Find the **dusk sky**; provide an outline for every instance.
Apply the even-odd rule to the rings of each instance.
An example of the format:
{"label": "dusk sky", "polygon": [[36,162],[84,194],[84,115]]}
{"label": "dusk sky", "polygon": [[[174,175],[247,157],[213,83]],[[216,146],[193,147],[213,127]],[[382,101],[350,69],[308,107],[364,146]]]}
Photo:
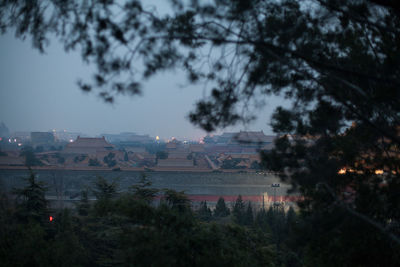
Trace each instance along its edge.
{"label": "dusk sky", "polygon": [[[118,97],[113,105],[104,103],[95,93],[86,94],[81,91],[76,84],[77,79],[89,80],[92,74],[91,67],[84,64],[81,60],[79,52],[66,53],[61,44],[57,40],[53,40],[46,50],[45,55],[32,48],[30,39],[22,41],[14,37],[14,32],[9,32],[0,36],[0,121],[4,122],[11,131],[46,131],[53,129],[84,133],[94,136],[104,133],[135,132],[139,134],[159,135],[161,138],[198,139],[207,133],[192,125],[187,118],[188,113],[194,109],[194,103],[205,95],[203,86],[188,86],[183,74],[178,71],[167,73],[154,77],[144,85],[143,95],[134,97],[124,96]],[[258,120],[248,125],[239,125],[225,129],[221,129],[217,133],[225,131],[252,130],[257,131],[262,130],[267,134],[272,134],[268,122],[272,111],[282,100],[278,98],[272,98],[267,101],[268,107],[258,113]]]}

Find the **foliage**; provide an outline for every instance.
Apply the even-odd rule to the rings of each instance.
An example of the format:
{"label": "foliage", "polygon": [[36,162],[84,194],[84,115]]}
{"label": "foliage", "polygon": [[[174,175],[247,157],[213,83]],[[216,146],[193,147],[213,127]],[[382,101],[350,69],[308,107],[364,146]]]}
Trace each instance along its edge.
{"label": "foliage", "polygon": [[159,151],[165,151],[165,148],[166,144],[164,143],[149,143],[151,144],[146,144],[145,147],[146,151],[150,153],[151,154],[155,154]]}
{"label": "foliage", "polygon": [[167,159],[168,157],[168,152],[164,151],[157,151],[156,154],[156,158],[159,159]]}
{"label": "foliage", "polygon": [[[23,221],[6,197],[1,197],[0,208],[0,249],[1,264],[8,266],[47,266],[51,265],[64,266],[103,266],[107,265],[162,266],[206,266],[275,266],[277,259],[275,249],[265,234],[257,234],[251,229],[232,224],[217,224],[210,222],[200,221],[191,210],[186,208],[187,198],[181,193],[170,190],[163,191],[167,200],[154,207],[145,196],[144,200],[137,197],[149,183],[145,183],[131,192],[116,194],[117,185],[99,178],[93,190],[98,198],[92,206],[88,201],[88,190],[83,191],[81,201],[76,210],[63,209],[52,212],[53,221],[46,220],[40,223],[31,219],[32,213],[27,214],[28,219]],[[108,200],[109,209],[107,213],[99,212],[98,208],[100,200]],[[31,184],[20,192],[30,192]],[[33,197],[27,201],[36,201]]]}
{"label": "foliage", "polygon": [[235,223],[236,222],[241,225],[245,225],[246,223],[245,208],[245,204],[243,200],[241,195],[239,195],[234,204],[232,213],[235,219]]}
{"label": "foliage", "polygon": [[65,158],[60,156],[57,158],[57,163],[62,164],[66,163],[65,162]]}
{"label": "foliage", "polygon": [[15,189],[14,193],[17,197],[17,213],[21,218],[23,220],[27,220],[31,219],[40,222],[47,220],[48,211],[47,208],[47,200],[45,199],[45,195],[46,189],[43,183],[36,180],[35,175],[31,170],[30,175],[27,181],[27,186],[22,189]]}
{"label": "foliage", "polygon": [[44,151],[44,147],[42,146],[36,146],[34,150],[35,153],[39,153]]}
{"label": "foliage", "polygon": [[260,170],[261,168],[260,163],[256,161],[253,161],[250,166],[251,169]]}
{"label": "foliage", "polygon": [[20,156],[26,157],[25,158],[25,165],[29,167],[32,166],[42,166],[43,164],[36,156],[34,152],[32,147],[28,146],[24,146],[20,154]]}
{"label": "foliage", "polygon": [[111,152],[109,154],[105,156],[103,160],[104,162],[105,163],[106,163],[109,168],[110,166],[110,168],[115,166],[117,162],[116,162],[115,158],[115,154]]}
{"label": "foliage", "polygon": [[222,163],[221,168],[224,169],[243,169],[246,167],[244,166],[238,166],[238,165],[241,161],[241,159],[237,159],[233,158],[235,159],[225,159]]}
{"label": "foliage", "polygon": [[97,158],[90,158],[89,161],[88,165],[91,166],[101,166],[101,164],[98,160]]}
{"label": "foliage", "polygon": [[132,191],[133,196],[135,199],[144,201],[149,204],[153,201],[156,195],[159,191],[159,190],[149,187],[153,184],[149,181],[146,175],[147,174],[142,173],[140,183],[137,185],[131,186],[130,190]]}
{"label": "foliage", "polygon": [[211,209],[207,206],[207,202],[205,201],[201,201],[199,208],[197,211],[197,215],[200,220],[205,221],[210,221],[212,218],[212,213]]}
{"label": "foliage", "polygon": [[228,207],[226,206],[225,201],[223,197],[219,197],[219,198],[216,205],[214,212],[214,216],[217,217],[225,217],[230,215],[230,211]]}
{"label": "foliage", "polygon": [[86,155],[77,155],[79,156],[75,156],[74,159],[74,163],[82,162],[86,157]]}

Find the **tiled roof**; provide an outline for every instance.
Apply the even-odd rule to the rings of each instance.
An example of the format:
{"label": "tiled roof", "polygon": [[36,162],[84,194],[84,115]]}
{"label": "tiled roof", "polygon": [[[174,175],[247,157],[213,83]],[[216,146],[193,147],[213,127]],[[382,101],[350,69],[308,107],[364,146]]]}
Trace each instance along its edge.
{"label": "tiled roof", "polygon": [[78,136],[78,138],[73,142],[66,145],[63,152],[65,153],[86,154],[92,154],[96,153],[100,151],[110,151],[115,149],[115,147],[107,142],[104,137],[102,138],[82,138]]}
{"label": "tiled roof", "polygon": [[105,139],[104,137],[100,138],[83,138],[78,136],[78,137],[74,142],[67,144],[66,148],[67,147],[114,147],[113,145],[108,143]]}
{"label": "tiled roof", "polygon": [[252,131],[242,131],[235,135],[234,139],[240,142],[260,143],[268,143],[273,141],[274,140],[274,136],[266,136],[263,132],[263,131],[258,132]]}
{"label": "tiled roof", "polygon": [[24,158],[22,157],[14,157],[4,156],[0,156],[0,165],[4,165],[19,166],[23,166],[24,164]]}
{"label": "tiled roof", "polygon": [[203,152],[205,151],[204,146],[205,145],[199,144],[191,144],[189,147],[190,151],[195,152]]}

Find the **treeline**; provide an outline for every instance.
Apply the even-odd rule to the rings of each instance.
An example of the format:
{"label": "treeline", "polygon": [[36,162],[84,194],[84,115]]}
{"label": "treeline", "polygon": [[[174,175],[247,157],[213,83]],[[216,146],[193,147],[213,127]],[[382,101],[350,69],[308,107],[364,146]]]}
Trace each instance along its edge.
{"label": "treeline", "polygon": [[[160,191],[149,187],[150,183],[143,177],[141,183],[130,188],[128,192],[119,193],[117,182],[109,182],[99,177],[92,189],[83,191],[80,202],[73,209],[52,210],[45,198],[46,187],[31,174],[27,181],[26,187],[14,190],[13,197],[8,197],[4,192],[1,196],[0,215],[0,266],[113,266],[117,265],[142,266],[271,266],[287,265],[280,252],[283,243],[297,217],[293,210],[286,213],[281,209],[274,209],[255,211],[250,203],[245,203],[239,196],[232,210],[225,204],[224,199],[220,198],[213,212],[204,201],[197,210],[193,210],[189,199],[183,193],[170,190]],[[154,198],[161,194],[160,205],[154,205]],[[88,194],[94,194],[98,200],[89,202]]]}
{"label": "treeline", "polygon": [[[335,216],[336,212],[331,214],[310,214],[305,210],[298,214],[291,208],[286,211],[280,205],[258,210],[254,209],[251,202],[244,202],[240,195],[231,207],[227,206],[223,198],[219,199],[214,210],[210,209],[205,201],[197,209],[193,209],[190,201],[184,193],[171,190],[159,190],[151,188],[151,184],[144,176],[140,183],[129,188],[127,192],[119,192],[117,183],[98,178],[93,188],[82,191],[81,200],[71,209],[52,209],[45,198],[46,185],[36,180],[34,174],[31,174],[24,188],[14,190],[12,197],[2,192],[0,202],[0,266],[256,266],[351,266],[355,263],[364,262],[364,266],[373,266],[382,261],[387,266],[396,266],[399,256],[396,245],[388,247],[385,239],[376,240],[374,247],[369,246],[369,238],[381,235],[372,233],[370,228],[359,227],[360,239],[353,239],[350,234],[339,233],[334,226],[338,220],[342,222],[342,231],[353,231],[352,224],[359,223],[344,213],[339,217]],[[97,201],[89,201],[88,194],[96,196]],[[156,197],[161,197],[159,204],[154,205]],[[381,259],[377,255],[386,255]]]}

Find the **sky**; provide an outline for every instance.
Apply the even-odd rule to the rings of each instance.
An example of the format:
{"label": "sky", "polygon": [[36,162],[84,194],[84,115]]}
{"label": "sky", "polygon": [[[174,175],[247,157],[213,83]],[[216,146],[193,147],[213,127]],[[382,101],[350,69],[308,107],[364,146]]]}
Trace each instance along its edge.
{"label": "sky", "polygon": [[[29,39],[23,41],[15,38],[14,32],[10,31],[0,37],[0,122],[4,122],[11,132],[20,131],[47,131],[53,129],[84,133],[90,136],[97,136],[104,133],[134,132],[138,134],[147,134],[165,139],[173,137],[180,139],[198,140],[207,133],[191,124],[187,117],[190,111],[194,110],[195,102],[204,96],[204,86],[189,86],[184,77],[179,71],[164,73],[153,78],[143,86],[143,96],[122,96],[117,98],[114,104],[107,104],[94,93],[85,93],[80,90],[76,83],[78,79],[89,80],[92,75],[92,67],[83,63],[78,52],[65,52],[61,44],[53,39],[43,55],[33,48]],[[219,129],[216,133],[244,130],[263,131],[267,134],[272,134],[268,122],[274,107],[283,103],[281,99],[275,97],[267,100],[266,108],[258,112],[258,119],[251,124]]]}

